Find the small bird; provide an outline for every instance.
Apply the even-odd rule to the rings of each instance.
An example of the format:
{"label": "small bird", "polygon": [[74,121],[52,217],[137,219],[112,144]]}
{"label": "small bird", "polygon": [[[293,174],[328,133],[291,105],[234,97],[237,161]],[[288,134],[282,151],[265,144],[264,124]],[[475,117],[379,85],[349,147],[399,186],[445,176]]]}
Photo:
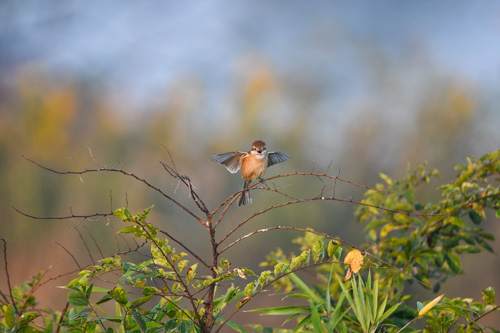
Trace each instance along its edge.
{"label": "small bird", "polygon": [[238,202],[238,206],[250,204],[252,203],[248,189],[252,181],[257,179],[261,179],[268,167],[285,161],[289,159],[289,155],[279,152],[267,152],[265,141],[257,140],[252,143],[252,149],[248,152],[231,152],[216,154],[212,156],[212,160],[225,166],[230,173],[236,173],[241,167],[241,172],[244,182],[242,195]]}

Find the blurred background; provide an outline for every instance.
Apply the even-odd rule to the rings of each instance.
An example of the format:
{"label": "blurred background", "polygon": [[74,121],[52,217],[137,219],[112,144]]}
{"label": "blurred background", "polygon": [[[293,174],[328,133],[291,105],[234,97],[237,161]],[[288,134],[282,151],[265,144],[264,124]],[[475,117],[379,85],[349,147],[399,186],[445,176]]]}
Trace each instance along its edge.
{"label": "blurred background", "polygon": [[[8,239],[8,266],[12,283],[19,284],[44,267],[49,278],[78,268],[66,249],[83,265],[110,254],[127,247],[112,235],[120,227],[116,221],[94,220],[78,224],[79,220],[33,220],[13,212],[10,203],[29,214],[40,216],[59,216],[110,211],[110,193],[114,210],[127,204],[133,213],[155,204],[150,219],[202,254],[209,242],[205,228],[142,184],[115,174],[54,175],[22,159],[21,154],[46,166],[63,171],[103,166],[112,167],[122,160],[125,169],[141,176],[192,208],[188,193],[166,174],[158,160],[169,162],[166,146],[172,154],[179,172],[190,176],[199,193],[211,210],[242,186],[241,175],[233,175],[209,159],[213,153],[249,149],[252,140],[264,139],[269,150],[287,152],[292,159],[269,170],[267,176],[291,172],[324,171],[332,161],[331,173],[367,186],[375,186],[380,171],[401,178],[408,167],[425,162],[441,171],[442,178],[431,183],[421,194],[422,202],[440,199],[435,187],[454,178],[456,164],[465,163],[467,155],[479,156],[500,148],[500,4],[495,1],[376,1],[338,2],[270,1],[234,2],[112,1],[96,4],[80,1],[47,1],[2,0],[0,10],[0,237]],[[321,203],[281,209],[254,220],[230,239],[264,226],[281,225],[308,227],[362,245],[362,225],[355,223],[352,204]],[[490,285],[499,288],[500,261],[496,255],[484,253],[464,259],[464,274],[447,282],[441,290],[448,297],[481,297],[480,290]],[[299,234],[277,233],[259,235],[233,248],[228,259],[256,269],[267,253],[279,246],[288,251],[298,251],[289,241]],[[231,209],[218,231],[220,236],[255,211],[281,200],[270,193],[255,192],[253,206]],[[73,277],[65,276],[43,287],[38,295],[43,305],[63,309],[67,292],[54,286],[64,285]],[[316,195],[322,185],[308,180],[275,180],[276,185],[298,196]],[[243,313],[238,320],[277,326],[283,321]],[[499,236],[499,223],[491,217],[484,228]],[[248,308],[270,305],[265,296]],[[414,291],[429,300],[434,295],[418,288]],[[352,194],[352,188],[344,186],[345,198]],[[500,328],[500,318],[487,318]],[[3,274],[0,280],[2,290],[6,280]]]}

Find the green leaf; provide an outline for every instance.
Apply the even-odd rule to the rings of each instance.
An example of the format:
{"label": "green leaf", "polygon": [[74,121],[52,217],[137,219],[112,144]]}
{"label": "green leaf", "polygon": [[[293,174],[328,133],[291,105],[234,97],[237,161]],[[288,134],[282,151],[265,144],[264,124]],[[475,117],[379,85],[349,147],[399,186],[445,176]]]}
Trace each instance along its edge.
{"label": "green leaf", "polygon": [[121,305],[126,305],[128,301],[127,293],[125,289],[121,287],[116,287],[107,293],[113,298],[113,299]]}
{"label": "green leaf", "polygon": [[483,298],[484,302],[493,306],[495,305],[495,288],[490,286],[486,289],[482,290],[483,295],[482,300]]}
{"label": "green leaf", "polygon": [[26,325],[35,319],[40,316],[40,313],[30,312],[24,312],[19,318],[17,325],[18,327],[22,327]]}
{"label": "green leaf", "polygon": [[315,302],[315,304],[320,304],[323,300],[311,290],[295,273],[290,273],[289,276],[292,281],[296,284],[298,288],[302,290],[309,298]]}
{"label": "green leaf", "polygon": [[152,206],[144,210],[140,216],[140,220],[143,222],[145,222],[148,215],[154,206],[153,204]]}
{"label": "green leaf", "polygon": [[473,223],[477,225],[481,223],[482,219],[482,217],[476,211],[472,210],[471,209],[468,213],[469,218],[471,219]]}
{"label": "green leaf", "polygon": [[262,286],[267,283],[267,282],[269,279],[269,277],[272,272],[268,270],[262,272],[258,279],[259,284]]}
{"label": "green leaf", "polygon": [[[226,324],[233,329],[238,332],[243,333],[248,333],[243,327],[237,324],[232,321],[228,321]],[[226,320],[224,318],[220,317],[218,318],[222,321]]]}
{"label": "green leaf", "polygon": [[246,311],[250,312],[263,312],[267,315],[291,315],[307,313],[310,311],[309,307],[301,306],[296,305],[298,306],[285,306],[277,307],[261,308],[249,310]]}
{"label": "green leaf", "polygon": [[180,260],[177,264],[179,272],[180,273],[182,273],[185,267],[189,264],[189,260]]}
{"label": "green leaf", "polygon": [[147,328],[146,322],[145,322],[143,317],[142,316],[137,310],[133,310],[132,313],[132,315],[134,319],[141,329],[142,332],[146,332]]}
{"label": "green leaf", "polygon": [[198,264],[199,263],[195,263],[188,269],[186,279],[188,283],[196,276],[196,271]]}
{"label": "green leaf", "polygon": [[321,240],[317,240],[314,244],[312,249],[313,259],[315,263],[320,260],[321,260],[324,254],[323,241]]}
{"label": "green leaf", "polygon": [[73,291],[69,293],[68,298],[69,303],[74,306],[86,306],[88,305],[88,301],[84,292],[77,290],[79,291]]}
{"label": "green leaf", "polygon": [[220,258],[220,263],[223,269],[225,270],[229,270],[231,265],[230,261],[228,259],[222,258],[221,260]]}
{"label": "green leaf", "polygon": [[494,253],[494,251],[493,249],[484,239],[477,236],[474,236],[474,238],[479,245],[488,251],[492,253]]}
{"label": "green leaf", "polygon": [[86,317],[91,313],[91,309],[87,307],[86,307],[79,312],[70,316],[69,319],[71,321],[81,317]]}
{"label": "green leaf", "polygon": [[386,319],[403,303],[401,302],[394,305],[385,312],[379,319],[379,323],[383,322]]}
{"label": "green leaf", "polygon": [[329,257],[335,260],[338,260],[338,258],[334,257],[334,254],[338,246],[338,242],[332,240],[328,243],[327,252]]}
{"label": "green leaf", "polygon": [[493,241],[495,240],[495,236],[493,234],[482,232],[484,233],[478,233],[477,235],[483,238],[484,239],[490,240]]}
{"label": "green leaf", "polygon": [[122,208],[120,208],[116,210],[113,215],[125,221],[130,221],[131,217],[131,215],[128,209]]}
{"label": "green leaf", "polygon": [[451,252],[446,252],[445,255],[445,259],[448,265],[453,272],[457,274],[460,273],[461,269],[461,262],[458,256],[455,254]]}
{"label": "green leaf", "polygon": [[7,328],[10,329],[14,328],[15,324],[15,309],[13,305],[11,304],[9,304],[5,313],[4,321]]}
{"label": "green leaf", "polygon": [[318,311],[312,299],[310,300],[311,320],[316,332],[324,332],[325,329],[322,322],[321,321]]}
{"label": "green leaf", "polygon": [[105,294],[107,295],[104,295],[101,299],[96,302],[97,305],[107,302],[113,299],[109,294]]}
{"label": "green leaf", "polygon": [[131,305],[132,308],[136,308],[141,306],[153,298],[153,295],[147,295],[149,296],[144,296],[133,301]]}
{"label": "green leaf", "polygon": [[275,265],[274,270],[274,274],[275,278],[279,276],[288,265],[282,262],[279,262],[279,263]]}
{"label": "green leaf", "polygon": [[248,283],[244,290],[244,295],[248,297],[252,295],[256,286],[255,282]]}
{"label": "green leaf", "polygon": [[422,303],[419,301],[417,301],[417,310],[420,312],[423,308],[424,307],[423,303]]}

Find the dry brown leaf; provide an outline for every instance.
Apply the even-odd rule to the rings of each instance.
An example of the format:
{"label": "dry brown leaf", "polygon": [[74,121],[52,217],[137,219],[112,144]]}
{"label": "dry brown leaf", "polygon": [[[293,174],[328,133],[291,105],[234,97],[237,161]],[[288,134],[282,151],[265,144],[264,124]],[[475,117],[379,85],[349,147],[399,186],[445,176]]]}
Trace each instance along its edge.
{"label": "dry brown leaf", "polygon": [[353,273],[358,273],[363,263],[363,256],[359,250],[355,249],[352,249],[346,256],[344,260],[344,264],[349,264],[351,269]]}
{"label": "dry brown leaf", "polygon": [[344,280],[344,282],[350,279],[352,275],[352,271],[350,267],[349,267],[346,273]]}

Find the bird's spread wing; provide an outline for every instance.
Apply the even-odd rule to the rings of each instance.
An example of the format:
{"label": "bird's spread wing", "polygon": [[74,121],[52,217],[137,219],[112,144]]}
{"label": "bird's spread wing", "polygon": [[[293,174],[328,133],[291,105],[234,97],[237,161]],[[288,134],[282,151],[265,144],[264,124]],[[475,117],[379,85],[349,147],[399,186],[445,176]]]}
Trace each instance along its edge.
{"label": "bird's spread wing", "polygon": [[227,153],[223,153],[212,155],[212,160],[216,162],[224,165],[230,173],[235,173],[240,169],[241,165],[240,160],[248,154],[247,152],[229,152]]}
{"label": "bird's spread wing", "polygon": [[290,157],[289,155],[284,153],[278,152],[269,152],[268,155],[268,167],[272,166],[272,165],[280,163],[285,161],[289,159]]}

